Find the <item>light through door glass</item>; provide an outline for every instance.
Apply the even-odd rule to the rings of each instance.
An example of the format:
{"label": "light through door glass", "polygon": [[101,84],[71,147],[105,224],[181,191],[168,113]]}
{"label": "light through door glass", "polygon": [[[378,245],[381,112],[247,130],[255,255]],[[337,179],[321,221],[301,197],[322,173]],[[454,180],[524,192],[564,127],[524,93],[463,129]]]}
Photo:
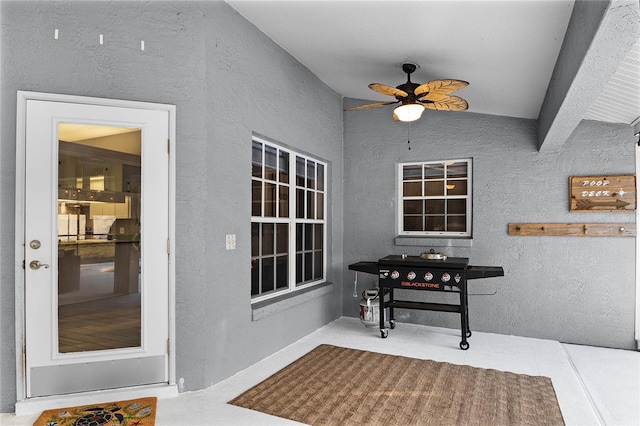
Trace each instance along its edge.
{"label": "light through door glass", "polygon": [[141,184],[141,129],[66,123],[60,123],[58,129],[59,149],[58,170],[58,349],[60,353],[93,351],[141,346],[140,236]]}

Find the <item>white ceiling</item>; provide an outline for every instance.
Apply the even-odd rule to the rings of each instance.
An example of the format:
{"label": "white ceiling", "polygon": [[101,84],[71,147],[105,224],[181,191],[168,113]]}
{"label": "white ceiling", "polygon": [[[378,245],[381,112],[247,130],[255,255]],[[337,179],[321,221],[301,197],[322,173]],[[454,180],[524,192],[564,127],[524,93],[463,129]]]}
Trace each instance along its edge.
{"label": "white ceiling", "polygon": [[[488,114],[537,119],[545,96],[573,9],[574,1],[562,0],[489,0],[339,1],[320,0],[274,1],[226,0],[229,4],[248,20],[297,59],[337,93],[345,97],[376,101],[394,100],[370,90],[367,85],[373,82],[396,86],[406,81],[406,76],[401,69],[401,63],[412,62],[421,66],[412,76],[412,82],[421,83],[434,79],[458,79],[468,81],[471,85],[455,93],[468,101],[469,111]],[[631,110],[637,119],[640,109],[640,73],[631,61],[633,83],[637,91],[631,94]],[[604,99],[604,104],[592,112],[591,119],[631,124],[634,120],[617,115],[607,118],[597,112],[608,111],[611,100]],[[621,95],[613,94],[613,103]]]}

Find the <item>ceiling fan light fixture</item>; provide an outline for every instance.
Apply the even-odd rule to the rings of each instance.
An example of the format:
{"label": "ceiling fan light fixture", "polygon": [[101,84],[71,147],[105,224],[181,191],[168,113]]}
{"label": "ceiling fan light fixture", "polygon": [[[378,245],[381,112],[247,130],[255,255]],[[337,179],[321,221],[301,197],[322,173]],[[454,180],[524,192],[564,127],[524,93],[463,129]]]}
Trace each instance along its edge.
{"label": "ceiling fan light fixture", "polygon": [[405,103],[395,108],[394,112],[400,121],[405,122],[410,122],[418,120],[421,116],[424,110],[424,106],[417,103],[412,102],[410,103]]}

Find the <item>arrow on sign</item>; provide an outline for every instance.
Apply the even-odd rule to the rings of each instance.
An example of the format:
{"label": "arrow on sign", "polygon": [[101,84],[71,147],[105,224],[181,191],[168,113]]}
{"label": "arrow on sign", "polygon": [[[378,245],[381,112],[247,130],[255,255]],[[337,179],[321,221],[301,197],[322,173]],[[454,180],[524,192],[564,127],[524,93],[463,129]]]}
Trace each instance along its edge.
{"label": "arrow on sign", "polygon": [[603,200],[587,199],[581,199],[576,201],[576,205],[577,209],[584,210],[588,210],[593,209],[599,207],[609,207],[614,208],[620,210],[626,208],[630,203],[619,199],[611,200],[601,199]]}

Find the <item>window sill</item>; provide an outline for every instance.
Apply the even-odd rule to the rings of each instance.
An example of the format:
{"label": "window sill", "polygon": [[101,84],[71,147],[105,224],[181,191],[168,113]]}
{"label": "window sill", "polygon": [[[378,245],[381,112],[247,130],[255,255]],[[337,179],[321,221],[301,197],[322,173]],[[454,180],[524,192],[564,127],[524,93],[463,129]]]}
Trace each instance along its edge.
{"label": "window sill", "polygon": [[332,287],[333,283],[326,282],[312,286],[278,296],[271,299],[261,301],[252,304],[252,321],[257,321],[271,315],[288,309],[329,293],[333,290]]}
{"label": "window sill", "polygon": [[397,236],[395,239],[395,246],[418,246],[441,247],[472,247],[473,243],[473,238],[450,238],[432,237],[424,236],[420,237],[416,236]]}

